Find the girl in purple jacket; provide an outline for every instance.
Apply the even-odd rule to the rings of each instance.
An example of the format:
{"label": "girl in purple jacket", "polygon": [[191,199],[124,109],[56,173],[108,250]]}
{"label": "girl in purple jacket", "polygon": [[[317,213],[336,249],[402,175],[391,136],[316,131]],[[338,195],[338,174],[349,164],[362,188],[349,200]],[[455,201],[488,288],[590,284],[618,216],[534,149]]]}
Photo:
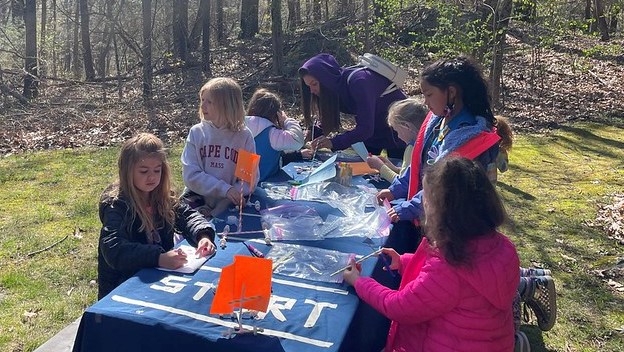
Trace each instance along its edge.
{"label": "girl in purple jacket", "polygon": [[[312,115],[319,115],[323,136],[319,137],[319,132],[313,134],[312,148],[328,148],[332,150],[343,150],[358,142],[363,142],[371,154],[379,155],[381,151],[385,149],[389,158],[401,159],[405,148],[405,144],[390,127],[387,122],[388,108],[393,102],[408,98],[399,88],[387,94],[383,93],[391,82],[380,74],[366,68],[358,67],[341,67],[332,55],[323,53],[315,56],[306,61],[299,70],[301,80],[302,108],[306,125],[310,127],[314,123]],[[340,113],[355,115],[355,127],[351,130],[338,134],[331,138],[327,138],[327,134],[338,131],[340,127]]]}
{"label": "girl in purple jacket", "polygon": [[416,252],[400,255],[394,249],[384,248],[382,252],[392,258],[390,269],[398,271],[403,276],[398,290],[392,290],[367,277],[362,277],[354,262],[344,274],[345,281],[354,286],[359,297],[392,321],[384,351],[512,351],[514,347],[514,322],[512,304],[519,282],[519,260],[514,244],[496,229],[506,220],[506,212],[494,187],[479,164],[466,158],[450,156],[439,161],[426,169],[423,183],[425,220],[423,226],[425,235]]}

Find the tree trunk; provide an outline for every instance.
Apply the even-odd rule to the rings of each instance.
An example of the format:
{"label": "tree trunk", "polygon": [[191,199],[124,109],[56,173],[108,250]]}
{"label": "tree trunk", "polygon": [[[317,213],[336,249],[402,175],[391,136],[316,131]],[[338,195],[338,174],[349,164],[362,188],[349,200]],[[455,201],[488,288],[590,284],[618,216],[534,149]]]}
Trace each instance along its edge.
{"label": "tree trunk", "polygon": [[288,8],[287,29],[292,32],[301,24],[301,5],[299,0],[288,0],[287,4]]}
{"label": "tree trunk", "polygon": [[38,84],[37,61],[37,34],[36,11],[36,0],[26,0],[24,10],[25,40],[25,71],[23,91],[23,95],[28,99],[32,99],[38,97]]}
{"label": "tree trunk", "polygon": [[490,84],[493,106],[501,106],[501,98],[503,70],[503,61],[506,35],[511,15],[513,2],[510,0],[491,0],[487,2],[495,11],[493,18],[493,27],[492,29],[494,34],[493,41],[493,46],[492,61],[490,69]]}
{"label": "tree trunk", "polygon": [[363,10],[364,32],[364,52],[369,52],[370,48],[370,23],[369,19],[370,15],[370,5],[369,0],[363,0]]}
{"label": "tree trunk", "polygon": [[172,2],[173,10],[173,24],[172,28],[174,51],[174,57],[182,61],[186,62],[188,58],[188,44],[187,40],[188,36],[188,0],[175,0]]}
{"label": "tree trunk", "polygon": [[93,64],[92,51],[90,41],[90,32],[89,27],[90,15],[88,7],[88,0],[79,0],[80,12],[80,23],[81,35],[83,51],[83,63],[85,72],[86,80],[89,81],[93,81],[95,78],[95,73]]}
{"label": "tree trunk", "polygon": [[202,10],[202,0],[200,0],[199,7],[189,35],[188,42],[188,49],[189,53],[197,51],[199,47],[202,38],[203,28],[203,22],[205,15]]}
{"label": "tree trunk", "polygon": [[79,79],[81,75],[80,72],[81,67],[80,64],[80,47],[79,49],[80,44],[79,35],[80,31],[79,30],[80,16],[79,3],[76,1],[75,6],[74,20],[73,27],[72,54],[71,61],[74,78]]}
{"label": "tree trunk", "polygon": [[225,30],[224,17],[223,0],[216,0],[216,6],[215,10],[216,14],[216,24],[217,38],[217,42],[222,46],[225,42]]}
{"label": "tree trunk", "polygon": [[48,61],[46,57],[46,40],[47,30],[46,32],[47,24],[47,0],[41,0],[41,13],[40,32],[39,53],[38,58],[39,56],[40,62],[39,73],[42,77],[46,75],[46,64]]}
{"label": "tree trunk", "polygon": [[321,19],[321,0],[313,0],[312,13],[312,20],[318,23]]}
{"label": "tree trunk", "polygon": [[272,33],[273,55],[273,73],[276,75],[281,75],[283,72],[283,32],[282,28],[281,5],[281,0],[271,0],[271,20],[272,24],[271,29]]}
{"label": "tree trunk", "polygon": [[604,5],[603,0],[594,0],[595,8],[595,18],[597,23],[598,29],[601,35],[601,41],[609,41],[610,39],[609,29],[606,20],[604,13]]}
{"label": "tree trunk", "polygon": [[210,61],[210,0],[200,0],[200,4],[199,11],[202,15],[202,56],[202,72],[208,77],[212,76]]}
{"label": "tree trunk", "polygon": [[52,50],[52,65],[51,63],[52,71],[52,76],[57,78],[57,70],[58,60],[56,46],[57,48],[57,7],[56,0],[52,0],[52,15],[53,19],[52,21],[53,25],[52,32],[53,32],[52,41],[53,45],[51,46]]}
{"label": "tree trunk", "polygon": [[241,30],[239,38],[242,39],[247,39],[252,38],[258,33],[259,29],[258,17],[259,9],[259,0],[242,0],[241,5],[241,17],[240,28]]}
{"label": "tree trunk", "polygon": [[151,49],[152,43],[152,25],[151,20],[152,4],[151,0],[142,0],[142,19],[143,23],[142,27],[143,41],[142,55],[143,71],[143,80],[142,87],[144,102],[147,102],[151,100],[153,94],[152,57]]}
{"label": "tree trunk", "polygon": [[13,24],[17,24],[23,21],[24,20],[25,10],[25,5],[24,0],[11,0],[11,8],[12,20]]}

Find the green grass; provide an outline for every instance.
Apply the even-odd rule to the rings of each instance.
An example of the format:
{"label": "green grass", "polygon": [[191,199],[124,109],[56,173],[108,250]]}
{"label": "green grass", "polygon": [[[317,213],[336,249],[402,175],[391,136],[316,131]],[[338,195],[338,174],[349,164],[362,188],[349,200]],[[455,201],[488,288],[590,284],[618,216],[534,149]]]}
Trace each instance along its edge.
{"label": "green grass", "polygon": [[[624,128],[601,125],[576,124],[548,134],[518,136],[510,158],[510,170],[499,177],[499,187],[513,221],[503,229],[517,245],[523,266],[540,265],[553,270],[558,292],[558,321],[553,330],[543,333],[531,326],[522,327],[528,333],[534,351],[624,351],[624,293],[615,292],[592,271],[612,266],[618,257],[624,256],[622,246],[607,238],[601,229],[587,226],[595,217],[599,204],[611,201],[610,195],[624,192]],[[32,351],[81,314],[96,298],[97,241],[100,227],[97,211],[97,199],[102,189],[115,178],[117,148],[51,151],[14,155],[0,160],[0,292],[0,351]],[[179,156],[182,146],[174,145],[170,157],[178,190],[181,186]],[[58,241],[62,241],[48,250],[28,256]]]}

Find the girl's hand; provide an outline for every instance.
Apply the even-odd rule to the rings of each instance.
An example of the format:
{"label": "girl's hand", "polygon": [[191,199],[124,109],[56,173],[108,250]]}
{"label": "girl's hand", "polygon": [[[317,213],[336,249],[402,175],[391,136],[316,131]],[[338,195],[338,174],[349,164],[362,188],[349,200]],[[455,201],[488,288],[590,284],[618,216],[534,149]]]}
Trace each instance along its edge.
{"label": "girl's hand", "polygon": [[356,264],[355,259],[351,258],[349,262],[350,267],[344,271],[343,275],[344,281],[353,286],[357,280],[360,276],[361,266],[360,264]]}
{"label": "girl's hand", "polygon": [[313,151],[311,149],[307,149],[308,148],[304,149],[300,149],[302,150],[300,151],[303,159],[311,159],[313,154]]}
{"label": "girl's hand", "polygon": [[232,187],[227,191],[226,195],[229,200],[235,205],[238,206],[241,201],[241,192],[236,189],[235,187]]}
{"label": "girl's hand", "polygon": [[287,119],[287,115],[282,111],[281,110],[277,112],[278,123],[278,127],[283,129],[285,125],[285,120]]}
{"label": "girl's hand", "polygon": [[399,221],[399,217],[394,208],[389,208],[387,211],[387,213],[390,218],[391,222],[393,222],[394,223]]}
{"label": "girl's hand", "polygon": [[214,243],[209,239],[204,237],[199,241],[195,255],[198,256],[205,257],[209,257],[213,255],[216,251],[216,247]]}
{"label": "girl's hand", "polygon": [[320,136],[312,141],[311,144],[312,149],[315,150],[321,149],[323,148],[332,149],[333,145],[331,141],[331,140],[324,136]]}
{"label": "girl's hand", "polygon": [[390,201],[394,200],[394,196],[392,194],[389,189],[384,189],[377,193],[376,197],[379,205],[383,204],[384,199],[387,199],[390,203]]}
{"label": "girl's hand", "polygon": [[380,170],[383,165],[385,164],[383,160],[379,157],[374,155],[372,155],[368,157],[366,161],[369,166],[374,169],[379,170]]}
{"label": "girl's hand", "polygon": [[187,261],[187,256],[185,252],[181,249],[174,249],[164,253],[160,254],[158,262],[158,266],[163,268],[170,269],[177,269],[183,266]]}
{"label": "girl's hand", "polygon": [[391,262],[389,268],[392,270],[399,270],[401,269],[401,265],[400,256],[393,248],[382,248],[382,252],[383,254],[388,256],[391,258]]}

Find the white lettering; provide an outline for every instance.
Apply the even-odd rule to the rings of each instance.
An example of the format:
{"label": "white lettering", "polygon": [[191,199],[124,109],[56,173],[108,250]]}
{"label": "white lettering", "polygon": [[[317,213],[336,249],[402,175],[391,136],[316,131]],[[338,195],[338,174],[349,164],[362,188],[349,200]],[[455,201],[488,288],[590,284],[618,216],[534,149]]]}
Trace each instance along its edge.
{"label": "white lettering", "polygon": [[304,325],[304,327],[309,328],[313,327],[317,321],[321,314],[323,308],[330,308],[335,309],[337,308],[337,304],[330,303],[326,302],[317,302],[310,299],[306,299],[305,302],[307,304],[312,304],[313,308]]}
{"label": "white lettering", "polygon": [[[188,278],[176,276],[168,276],[159,281],[165,286],[160,285],[157,283],[150,285],[150,288],[157,290],[175,294],[181,291],[186,285],[181,282],[187,282],[191,280],[191,278]],[[178,280],[180,282],[174,282]]]}
{"label": "white lettering", "polygon": [[199,282],[195,282],[194,285],[200,287],[199,291],[193,296],[193,300],[198,301],[208,292],[212,289],[216,287],[215,285],[211,283]]}
{"label": "white lettering", "polygon": [[[281,310],[285,309],[287,310],[291,310],[296,302],[296,299],[289,298],[277,296],[275,295],[271,295],[268,311],[266,313],[262,312],[258,312],[258,318],[263,319],[269,312],[278,320],[282,322],[287,320]],[[277,303],[282,302],[284,303]]]}

